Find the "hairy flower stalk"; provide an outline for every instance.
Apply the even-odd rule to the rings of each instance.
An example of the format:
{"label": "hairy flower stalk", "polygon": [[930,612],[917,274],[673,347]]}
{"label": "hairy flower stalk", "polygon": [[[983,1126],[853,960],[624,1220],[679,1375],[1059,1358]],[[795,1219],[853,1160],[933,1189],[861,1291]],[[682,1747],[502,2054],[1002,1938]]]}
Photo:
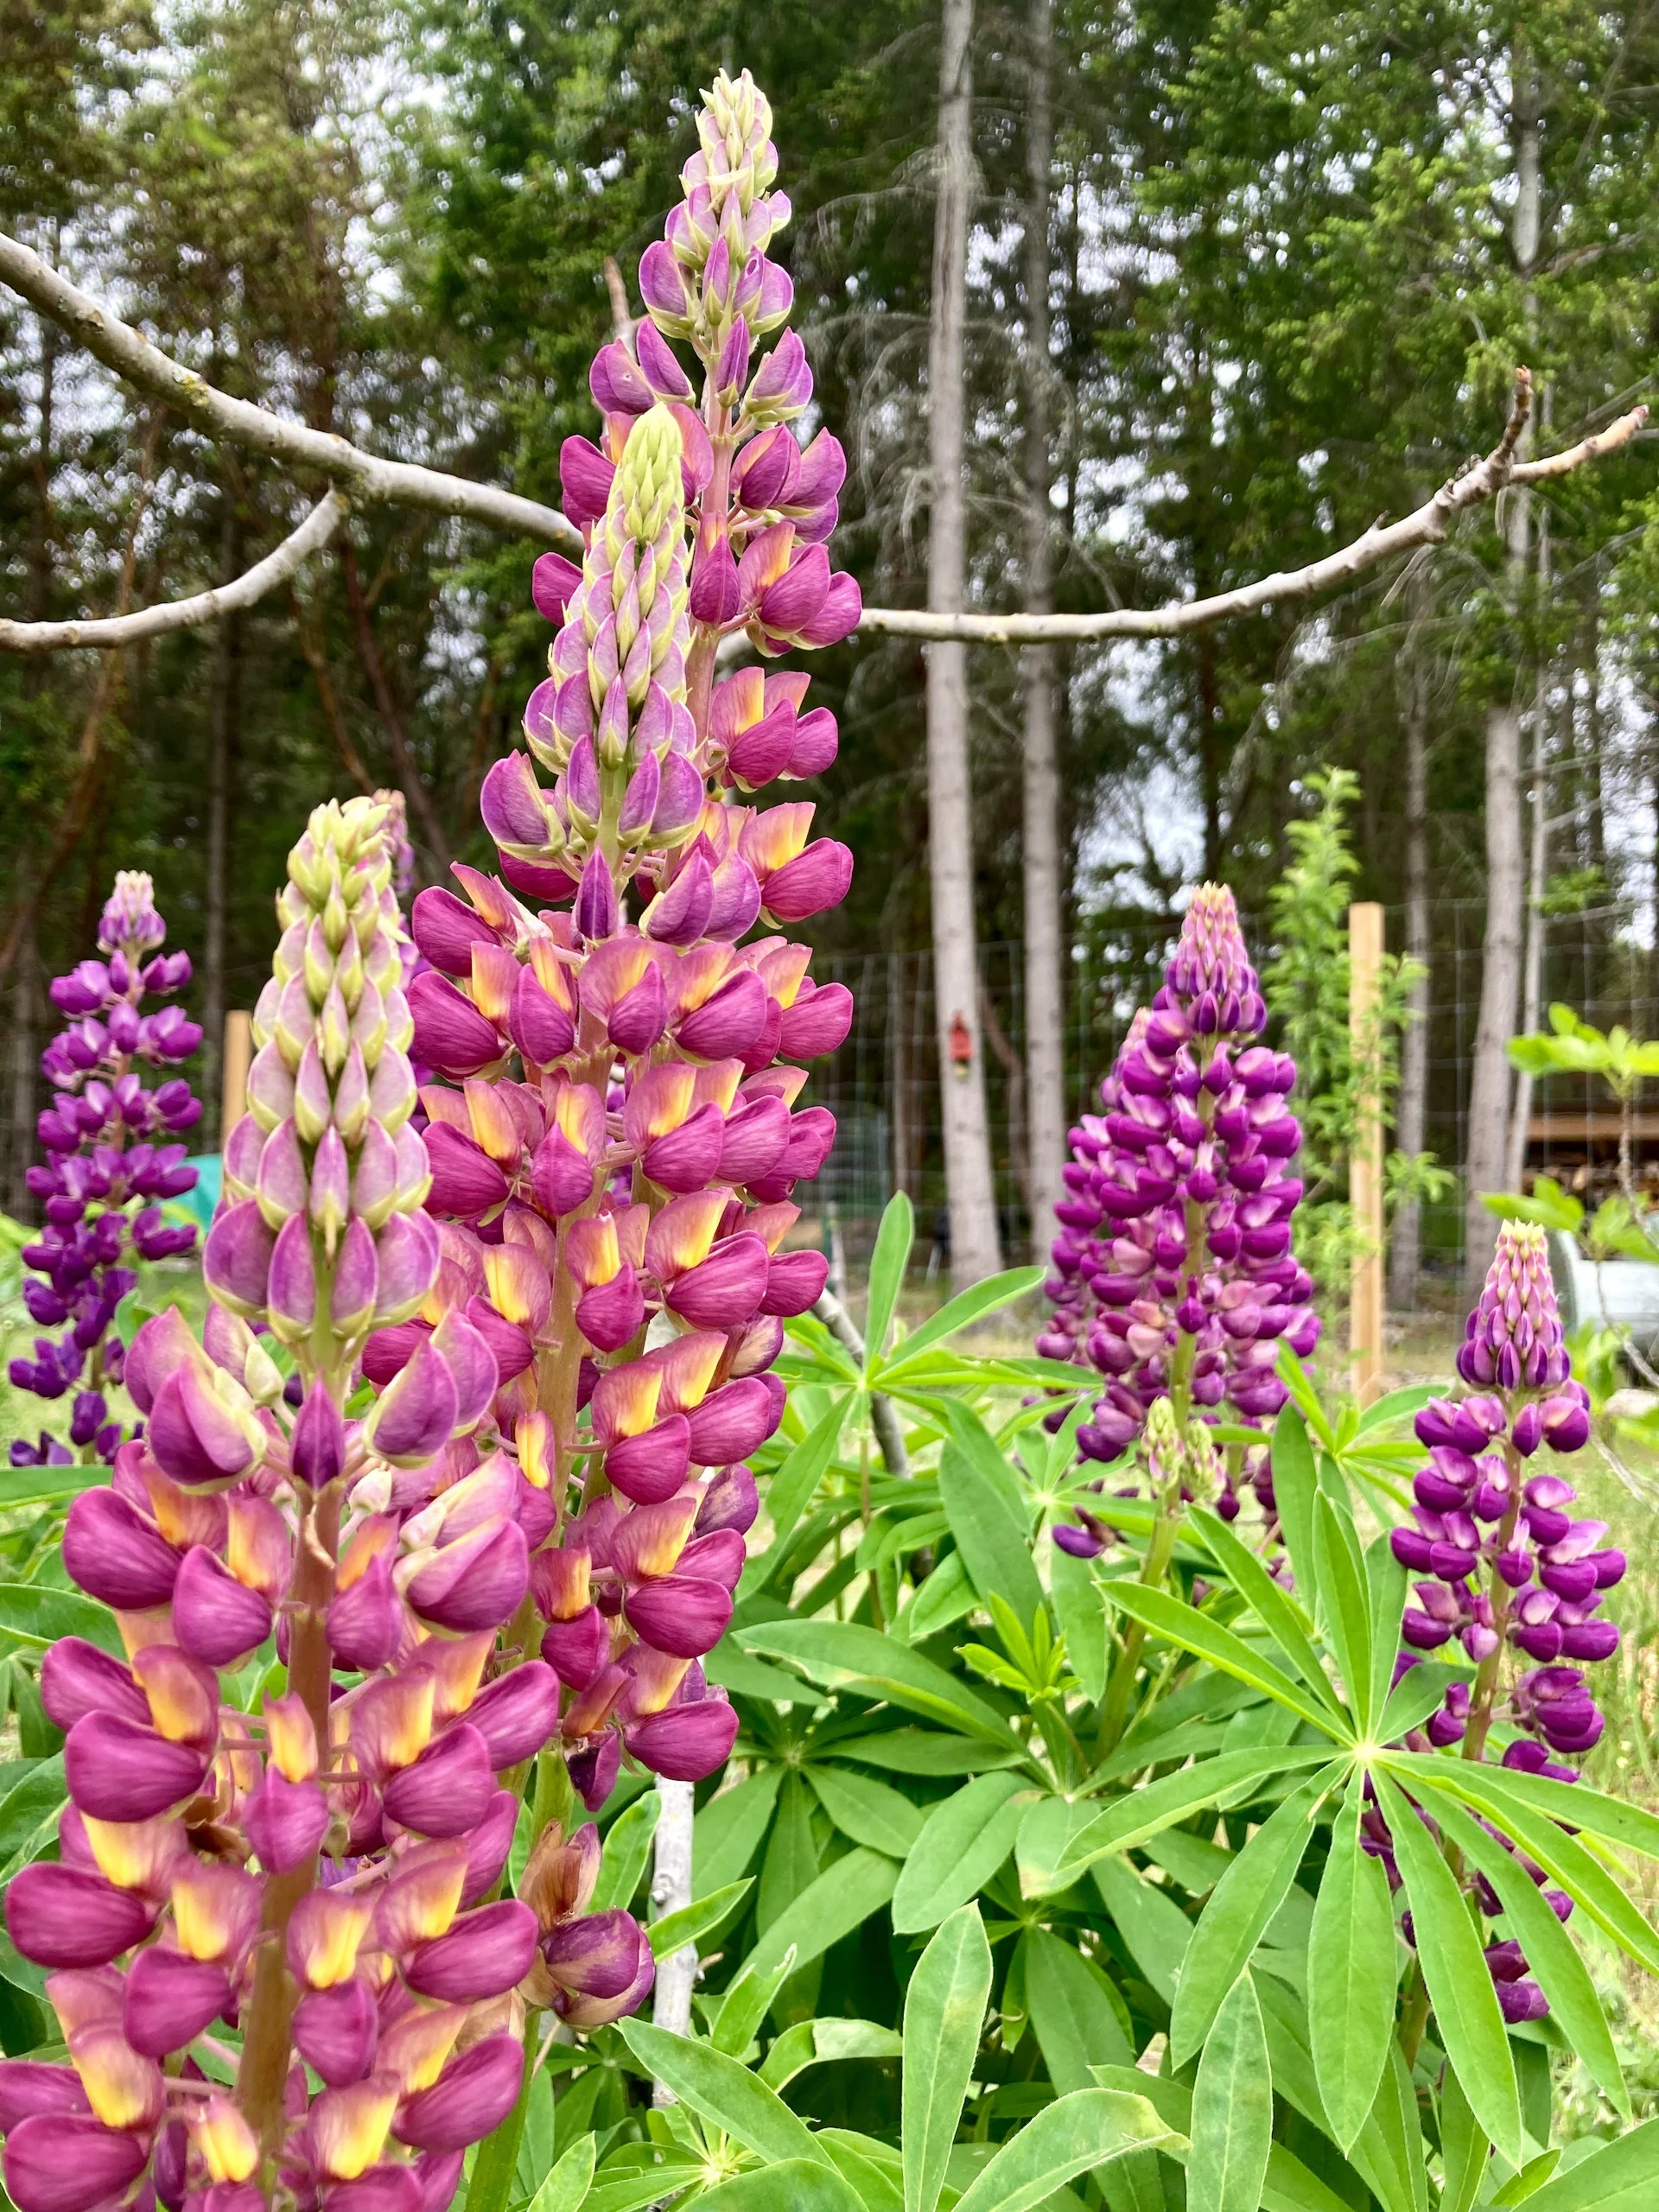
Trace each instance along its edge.
{"label": "hairy flower stalk", "polygon": [[[524,720],[527,744],[486,777],[481,811],[501,855],[499,877],[455,869],[465,899],[433,888],[415,900],[413,934],[431,969],[410,984],[416,1052],[448,1082],[422,1087],[445,1261],[420,1316],[370,1342],[369,1374],[390,1373],[444,1316],[463,1311],[493,1344],[502,1378],[493,1418],[545,1506],[546,1537],[530,1564],[532,1605],[517,1624],[567,1686],[560,1726],[575,1783],[590,1808],[603,1803],[624,1758],[686,1782],[715,1771],[731,1750],[737,1716],[700,1663],[725,1630],[758,1497],[746,1459],[778,1427],[785,1392],[770,1371],[787,1318],[813,1305],[827,1274],[822,1254],[785,1250],[796,1181],[817,1175],[835,1135],[828,1112],[796,1107],[809,1060],[839,1046],[850,1022],[850,995],[810,982],[810,951],[784,933],[843,896],[852,865],[844,846],[811,836],[811,804],[747,804],[768,782],[817,775],[836,755],[834,717],[804,707],[806,677],[750,667],[714,682],[720,638],[743,630],[762,658],[843,637],[858,619],[857,587],[827,563],[844,459],[827,431],[802,450],[791,430],[812,389],[798,338],[757,347],[788,315],[791,285],[764,250],[785,218],[766,102],[749,79],[720,77],[707,99],[681,204],[639,268],[648,319],[598,354],[589,381],[604,420],[601,444],[569,439],[562,455],[565,506],[587,541],[581,569],[550,554],[536,563],[535,603],[560,626]],[[688,345],[701,366],[699,391],[675,346]]]}
{"label": "hairy flower stalk", "polygon": [[[1421,1576],[1404,1615],[1398,1679],[1427,1653],[1457,1643],[1477,1670],[1472,1683],[1453,1683],[1415,1744],[1486,1758],[1497,1732],[1507,1738],[1500,1758],[1504,1766],[1572,1782],[1580,1770],[1566,1763],[1592,1750],[1605,1726],[1582,1668],[1612,1656],[1621,1640],[1617,1624],[1599,1617],[1603,1595],[1624,1576],[1625,1554],[1605,1545],[1605,1522],[1572,1517],[1574,1488],[1554,1471],[1529,1471],[1541,1445],[1564,1457],[1582,1449],[1590,1434],[1587,1393],[1572,1378],[1542,1229],[1507,1221],[1457,1360],[1465,1395],[1432,1402],[1416,1415],[1416,1433],[1429,1459],[1414,1479],[1413,1521],[1390,1535],[1395,1558]],[[1504,1941],[1487,1949],[1504,2015],[1512,2021],[1540,2017],[1548,2007],[1517,1943]],[[1496,1893],[1478,1876],[1472,1888],[1488,1915],[1500,1910]],[[1386,1830],[1376,1821],[1371,1846],[1391,1864]],[[1553,1891],[1549,1901],[1565,1919],[1572,1901]]]}
{"label": "hairy flower stalk", "polygon": [[165,1224],[160,1205],[194,1188],[198,1176],[175,1138],[197,1123],[202,1109],[182,1077],[171,1076],[148,1090],[139,1071],[175,1068],[198,1050],[202,1033],[175,1005],[143,1012],[147,998],[168,998],[189,983],[189,956],[161,951],[166,931],[147,873],[122,870],[100,918],[98,958],[88,958],[51,982],[50,995],[67,1023],[41,1058],[55,1096],[36,1125],[46,1162],[28,1169],[27,1185],[42,1206],[46,1225],[22,1254],[32,1273],[23,1285],[24,1305],[38,1326],[62,1333],[36,1338],[33,1354],[10,1362],[11,1385],[51,1401],[73,1392],[67,1446],[43,1434],[37,1446],[16,1440],[10,1452],[14,1465],[52,1459],[112,1460],[124,1430],[111,1413],[105,1389],[121,1382],[124,1348],[114,1327],[117,1308],[138,1281],[132,1260],[154,1261],[194,1249],[195,1228]]}
{"label": "hairy flower stalk", "polygon": [[43,1967],[70,2063],[0,2063],[6,2189],[21,2212],[81,2212],[117,2199],[231,2212],[322,2201],[331,2212],[443,2212],[466,2151],[514,2107],[523,2075],[519,1990],[578,2025],[617,2018],[650,1986],[650,1948],[626,1914],[588,1914],[594,1832],[548,1827],[514,1898],[492,1902],[514,1834],[525,1766],[556,1732],[561,1684],[550,1665],[500,1640],[529,1588],[530,1551],[549,1526],[544,1497],[484,1428],[500,1382],[488,1338],[459,1313],[447,1313],[361,1421],[344,1412],[365,1340],[418,1312],[442,1274],[441,1233],[422,1210],[430,1168],[410,1117],[416,1098],[385,809],[358,800],[318,810],[290,859],[274,976],[257,1008],[249,1112],[226,1145],[226,1196],[203,1254],[212,1304],[200,1344],[175,1311],[145,1323],[127,1353],[125,1380],[146,1427],[116,1452],[112,1484],[76,1499],[62,1554],[78,1586],[113,1609],[125,1657],[72,1637],[46,1654],[41,1697],[67,1738],[60,1861],[29,1866],[8,1886],[6,1926],[20,1953]]}

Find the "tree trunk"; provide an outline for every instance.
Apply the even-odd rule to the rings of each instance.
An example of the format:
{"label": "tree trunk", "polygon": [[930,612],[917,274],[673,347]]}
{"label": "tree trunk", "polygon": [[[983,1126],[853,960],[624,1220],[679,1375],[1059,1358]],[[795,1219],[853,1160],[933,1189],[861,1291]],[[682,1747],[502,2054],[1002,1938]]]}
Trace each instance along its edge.
{"label": "tree trunk", "polygon": [[340,543],[340,563],[358,652],[385,729],[397,781],[408,803],[411,829],[416,830],[438,874],[448,874],[450,861],[449,843],[433,798],[422,779],[375,635],[372,612],[365,594],[353,547],[347,537]]}
{"label": "tree trunk", "polygon": [[[1431,928],[1429,906],[1427,784],[1429,697],[1428,658],[1421,632],[1428,597],[1426,583],[1414,580],[1414,618],[1406,648],[1404,717],[1406,799],[1405,864],[1406,956],[1423,969],[1408,995],[1409,1018],[1402,1037],[1400,1083],[1396,1103],[1396,1141],[1401,1151],[1414,1156],[1423,1152],[1426,1135],[1429,1044]],[[1402,1200],[1391,1224],[1389,1299],[1396,1311],[1410,1312],[1417,1301],[1421,1253],[1421,1209],[1415,1198]]]}
{"label": "tree trunk", "polygon": [[[1548,877],[1549,849],[1548,670],[1541,665],[1535,690],[1532,724],[1529,829],[1521,1032],[1534,1034],[1541,1026],[1543,943],[1542,898]],[[1518,1070],[1515,1078],[1504,1187],[1519,1190],[1524,1168],[1534,1085],[1530,1073]],[[1548,587],[1549,552],[1547,526],[1541,524],[1538,535],[1537,570],[1541,591]]]}
{"label": "tree trunk", "polygon": [[[1027,1099],[1032,1262],[1046,1265],[1056,1232],[1055,1208],[1063,1199],[1066,1128],[1062,975],[1062,868],[1055,709],[1056,656],[1051,645],[1027,648],[1024,661],[1023,829]],[[1052,0],[1031,0],[1025,266],[1027,302],[1025,467],[1027,499],[1027,604],[1033,613],[1052,611],[1050,429],[1049,206],[1052,139],[1050,102]]]}
{"label": "tree trunk", "polygon": [[893,1192],[912,1194],[914,1171],[911,1109],[910,1023],[912,1007],[906,985],[907,958],[900,953],[889,957],[888,1018],[890,1038],[891,1095],[891,1181]]}
{"label": "tree trunk", "polygon": [[[242,643],[241,617],[233,613],[221,620],[215,644],[209,725],[207,824],[202,971],[202,1084],[206,1131],[213,1144],[222,1143],[225,1133],[220,1127],[223,1040],[226,1008],[225,957],[230,860],[232,765],[239,721]],[[241,566],[242,538],[234,474],[227,467],[222,487],[219,571],[221,583],[234,579]]]}
{"label": "tree trunk", "polygon": [[[1496,1242],[1496,1220],[1482,1205],[1482,1194],[1502,1188],[1509,1163],[1510,1072],[1506,1050],[1519,1010],[1524,889],[1519,795],[1520,720],[1513,692],[1509,701],[1488,709],[1486,732],[1485,813],[1488,881],[1481,991],[1471,1090],[1466,1161],[1465,1288],[1468,1305],[1478,1299]],[[1537,259],[1541,216],[1541,113],[1535,83],[1518,36],[1511,58],[1514,143],[1517,192],[1512,222],[1512,247],[1516,270],[1529,278]],[[1507,548],[1506,583],[1513,612],[1518,620],[1526,582],[1529,541],[1528,493],[1511,486],[1504,526]],[[1534,301],[1529,290],[1526,307],[1530,322]]]}
{"label": "tree trunk", "polygon": [[8,1136],[4,1205],[16,1218],[31,1221],[37,1217],[25,1176],[35,1156],[37,1066],[40,1046],[36,1029],[39,998],[38,957],[32,919],[19,950],[13,989],[13,1007],[8,1038],[10,1065]]}
{"label": "tree trunk", "polygon": [[[929,847],[942,1110],[953,1281],[962,1288],[998,1270],[1001,1262],[980,1022],[972,849],[966,648],[961,642],[936,640],[927,649]],[[972,0],[944,0],[929,368],[931,505],[928,605],[933,612],[960,612],[965,594],[965,503],[963,476],[966,256],[972,176]],[[967,1058],[953,1058],[952,1035],[967,1039]]]}

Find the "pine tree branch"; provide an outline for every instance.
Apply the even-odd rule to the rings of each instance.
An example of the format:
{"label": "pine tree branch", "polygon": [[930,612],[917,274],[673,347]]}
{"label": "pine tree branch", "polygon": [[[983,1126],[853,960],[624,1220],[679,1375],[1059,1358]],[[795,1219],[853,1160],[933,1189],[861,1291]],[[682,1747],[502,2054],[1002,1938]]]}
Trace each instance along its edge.
{"label": "pine tree branch", "polygon": [[336,435],[318,430],[226,394],[166,354],[16,239],[0,232],[0,280],[60,326],[118,376],[178,410],[210,438],[241,444],[295,469],[319,472],[351,486],[354,503],[401,505],[461,517],[544,542],[580,548],[580,534],[561,512],[537,502],[435,469],[372,456]]}
{"label": "pine tree branch", "polygon": [[1090,614],[972,614],[866,607],[860,621],[860,632],[1003,644],[1178,635],[1268,606],[1301,599],[1349,581],[1395,556],[1444,541],[1454,519],[1464,512],[1491,501],[1507,486],[1555,480],[1628,446],[1646,421],[1648,410],[1638,405],[1601,430],[1559,454],[1519,463],[1513,454],[1531,410],[1531,373],[1517,370],[1515,398],[1503,435],[1491,454],[1450,479],[1422,506],[1391,524],[1374,524],[1346,547],[1296,570],[1279,571],[1225,594],[1151,609],[1114,609]]}
{"label": "pine tree branch", "polygon": [[306,560],[329,542],[348,511],[348,503],[338,490],[330,490],[299,527],[268,556],[228,583],[181,600],[156,604],[124,615],[82,620],[28,622],[0,620],[0,651],[30,656],[79,648],[115,649],[162,634],[203,626],[225,616],[247,608],[288,582]]}

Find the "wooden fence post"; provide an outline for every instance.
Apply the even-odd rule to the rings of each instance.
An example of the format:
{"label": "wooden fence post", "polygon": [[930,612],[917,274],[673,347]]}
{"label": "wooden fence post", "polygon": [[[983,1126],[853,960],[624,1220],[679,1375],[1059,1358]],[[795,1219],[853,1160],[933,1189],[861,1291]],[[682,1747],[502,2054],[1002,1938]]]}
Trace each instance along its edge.
{"label": "wooden fence post", "polygon": [[246,1011],[231,1011],[225,1015],[221,1064],[222,1077],[219,1133],[221,1154],[231,1134],[245,1110],[247,1079],[251,1059],[251,1017]]}
{"label": "wooden fence post", "polygon": [[1350,1157],[1350,1190],[1355,1243],[1351,1272],[1350,1337],[1352,1389],[1363,1406],[1379,1395],[1383,1362],[1383,1135],[1380,1080],[1377,1005],[1383,949],[1383,910],[1380,903],[1357,902],[1349,909],[1351,1037],[1356,1067],[1362,1079],[1360,1111]]}

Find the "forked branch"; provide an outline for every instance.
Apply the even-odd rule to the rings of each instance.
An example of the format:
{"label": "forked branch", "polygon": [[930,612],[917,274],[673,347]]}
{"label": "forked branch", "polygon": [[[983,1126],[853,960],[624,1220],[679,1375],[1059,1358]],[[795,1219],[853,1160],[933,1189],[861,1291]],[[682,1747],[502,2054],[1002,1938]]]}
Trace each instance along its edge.
{"label": "forked branch", "polygon": [[1519,463],[1513,458],[1531,409],[1531,373],[1517,370],[1514,403],[1502,437],[1491,454],[1446,480],[1421,507],[1392,523],[1374,524],[1349,545],[1295,570],[1278,571],[1230,592],[1150,609],[1114,609],[1087,614],[943,614],[925,610],[865,608],[860,630],[914,637],[1008,644],[1175,636],[1272,605],[1300,600],[1348,582],[1396,555],[1444,541],[1459,514],[1493,500],[1506,486],[1554,480],[1624,448],[1646,422],[1648,410],[1638,405],[1601,430],[1560,453]]}
{"label": "forked branch", "polygon": [[223,392],[165,353],[16,239],[0,232],[0,278],[40,312],[63,327],[110,370],[181,413],[207,436],[247,447],[296,470],[318,473],[351,486],[354,504],[393,504],[450,514],[547,542],[579,548],[580,534],[561,512],[531,500],[437,470],[371,455],[337,435],[323,432]]}
{"label": "forked branch", "polygon": [[289,582],[307,559],[328,543],[348,512],[348,502],[338,490],[331,490],[295,531],[257,564],[228,583],[179,601],[163,602],[125,614],[81,620],[26,622],[0,619],[0,651],[29,655],[85,647],[114,649],[175,632],[203,626],[226,615],[245,610]]}

